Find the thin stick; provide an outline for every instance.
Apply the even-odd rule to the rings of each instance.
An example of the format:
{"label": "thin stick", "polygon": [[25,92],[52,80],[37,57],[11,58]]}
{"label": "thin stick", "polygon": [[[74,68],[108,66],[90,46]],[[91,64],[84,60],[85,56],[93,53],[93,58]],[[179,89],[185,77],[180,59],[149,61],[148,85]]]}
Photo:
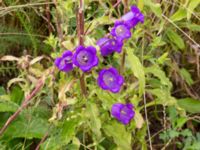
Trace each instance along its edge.
{"label": "thin stick", "polygon": [[40,149],[40,145],[47,139],[49,133],[47,131],[46,133],[41,140],[37,146],[35,150],[39,150]]}
{"label": "thin stick", "polygon": [[[84,5],[84,0],[81,0],[79,1],[80,3],[77,16],[77,30],[79,41],[79,45],[85,46],[84,45],[84,11],[83,13]],[[80,74],[80,84],[82,93],[85,97],[87,95],[87,91],[86,89],[84,73],[83,72],[81,76]]]}
{"label": "thin stick", "polygon": [[54,2],[56,9],[56,27],[59,39],[60,39],[62,44],[63,38],[63,34],[61,26],[61,21],[60,14],[57,8],[58,6],[57,0],[54,0]]}
{"label": "thin stick", "polygon": [[[45,11],[48,25],[48,28],[49,34],[52,32],[51,22],[50,24],[51,21],[50,8],[49,4],[46,4],[45,7]],[[45,1],[48,2],[48,0]]]}
{"label": "thin stick", "polygon": [[54,2],[45,2],[41,3],[31,3],[20,5],[11,6],[5,7],[0,9],[0,11],[3,11],[11,9],[15,9],[27,7],[34,6],[39,6],[49,4],[54,4]]}
{"label": "thin stick", "polygon": [[2,136],[2,135],[10,124],[15,120],[23,109],[27,106],[29,101],[40,91],[44,84],[44,81],[41,79],[40,79],[37,84],[33,91],[30,93],[31,94],[27,96],[20,107],[18,109],[12,116],[10,116],[4,125],[1,129],[0,132],[0,136]]}
{"label": "thin stick", "polygon": [[[148,139],[149,141],[150,150],[153,150],[152,146],[151,135],[149,124],[148,115],[147,109],[146,94],[144,90],[143,95],[144,106],[145,114],[145,118],[147,126]],[[142,52],[142,66],[144,66],[144,37],[143,37]]]}
{"label": "thin stick", "polygon": [[[124,48],[123,50],[121,60],[120,70],[120,74],[123,74],[124,70],[125,62],[126,52]],[[128,12],[128,0],[124,0],[124,14]]]}

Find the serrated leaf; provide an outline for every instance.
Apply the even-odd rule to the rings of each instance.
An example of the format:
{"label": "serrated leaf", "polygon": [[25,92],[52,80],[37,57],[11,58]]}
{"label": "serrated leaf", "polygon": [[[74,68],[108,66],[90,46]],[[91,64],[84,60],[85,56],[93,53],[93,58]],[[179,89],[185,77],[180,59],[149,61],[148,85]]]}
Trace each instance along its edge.
{"label": "serrated leaf", "polygon": [[188,112],[193,113],[200,113],[200,100],[196,100],[191,98],[182,98],[184,99],[179,99],[177,102],[180,107],[184,109]]}
{"label": "serrated leaf", "polygon": [[60,149],[64,146],[68,144],[70,141],[74,139],[75,135],[75,129],[77,125],[77,122],[79,122],[75,119],[71,119],[69,120],[65,120],[62,126],[58,128],[55,130],[55,134],[53,134],[42,144],[40,148],[42,149],[40,150],[56,150]]}
{"label": "serrated leaf", "polygon": [[143,67],[138,57],[133,54],[132,51],[133,53],[132,49],[128,48],[130,49],[127,49],[128,58],[127,56],[127,58],[129,63],[130,63],[133,74],[138,78],[139,82],[139,95],[141,96],[143,94],[145,87],[145,75]]}
{"label": "serrated leaf", "polygon": [[112,124],[107,124],[103,126],[103,128],[105,132],[108,136],[111,136],[114,140],[114,141],[119,148],[123,150],[131,150],[131,133],[126,131],[125,128],[126,127],[118,122],[114,121],[113,120]]}
{"label": "serrated leaf", "polygon": [[184,49],[185,47],[185,45],[183,39],[179,36],[181,35],[179,35],[171,29],[168,29],[166,32],[167,36],[171,42],[175,44],[179,49]]}
{"label": "serrated leaf", "polygon": [[24,112],[11,124],[10,125],[3,135],[2,139],[3,138],[6,139],[23,138],[30,139],[37,138],[41,139],[47,131],[49,126],[49,125],[46,119],[44,119],[38,116],[34,116],[30,114],[26,111],[27,112]]}

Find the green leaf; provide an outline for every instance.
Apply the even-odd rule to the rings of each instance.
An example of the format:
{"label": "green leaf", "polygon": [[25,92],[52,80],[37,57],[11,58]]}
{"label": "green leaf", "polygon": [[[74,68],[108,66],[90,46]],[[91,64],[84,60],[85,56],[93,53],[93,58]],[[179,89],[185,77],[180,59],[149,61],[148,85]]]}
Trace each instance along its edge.
{"label": "green leaf", "polygon": [[174,138],[179,136],[179,132],[175,130],[169,130],[169,136],[170,138]]}
{"label": "green leaf", "polygon": [[194,12],[194,9],[200,4],[200,0],[190,0],[190,2],[187,8],[188,8],[187,15],[187,16],[188,21],[191,17],[192,12]]}
{"label": "green leaf", "polygon": [[182,23],[178,26],[180,27],[184,27],[187,28],[192,31],[196,32],[200,32],[200,25],[192,23]]}
{"label": "green leaf", "polygon": [[187,17],[187,13],[186,9],[182,8],[181,8],[178,10],[170,17],[171,21],[176,22],[174,21],[179,21]]}
{"label": "green leaf", "polygon": [[68,120],[65,120],[63,124],[58,128],[55,129],[55,133],[50,136],[41,146],[41,150],[55,150],[62,149],[62,147],[67,145],[70,141],[74,139],[75,135],[75,129],[77,125],[78,122],[77,119],[72,119]]}
{"label": "green leaf", "polygon": [[180,107],[184,109],[188,112],[193,113],[200,113],[200,100],[196,100],[191,98],[182,98],[184,99],[179,99],[177,102]]}
{"label": "green leaf", "polygon": [[138,57],[136,56],[132,53],[132,49],[131,48],[127,49],[128,58],[127,56],[128,61],[131,66],[132,71],[134,75],[138,78],[139,82],[139,95],[141,96],[143,94],[145,87],[145,75],[143,67]]}
{"label": "green leaf", "polygon": [[172,88],[172,84],[169,79],[169,78],[166,77],[165,72],[164,72],[157,66],[156,65],[149,67],[145,68],[145,73],[147,73],[145,74],[150,73],[159,78],[161,83],[162,84],[166,86],[168,86],[169,90],[170,89]]}
{"label": "green leaf", "polygon": [[99,112],[98,108],[96,104],[90,102],[89,104],[88,102],[87,109],[87,115],[88,117],[91,130],[93,131],[97,138],[98,139],[102,138],[101,137],[101,130],[100,132],[101,126],[101,120],[99,118]]}
{"label": "green leaf", "polygon": [[14,103],[20,104],[24,97],[24,93],[20,87],[16,86],[15,85],[12,89],[11,93],[10,94],[11,101],[16,102]]}
{"label": "green leaf", "polygon": [[185,47],[185,45],[183,39],[175,32],[171,29],[168,29],[166,32],[167,36],[171,42],[175,44],[179,49],[184,49]]}
{"label": "green leaf", "polygon": [[137,5],[140,10],[143,10],[144,5],[144,1],[143,0],[139,0],[138,2],[137,0]]}
{"label": "green leaf", "polygon": [[150,0],[144,0],[144,5],[148,6],[149,8],[150,6],[151,12],[152,10],[154,14],[158,17],[162,17],[162,12],[161,5],[159,3],[155,3]]}
{"label": "green leaf", "polygon": [[113,137],[114,141],[118,147],[122,149],[123,150],[131,150],[131,133],[126,131],[125,126],[119,123],[120,122],[113,121],[112,124],[107,124],[103,126],[103,128],[106,134],[109,136]]}
{"label": "green leaf", "polygon": [[4,88],[2,87],[0,87],[0,96],[6,94],[6,92]]}
{"label": "green leaf", "polygon": [[37,138],[41,139],[47,131],[49,126],[47,120],[45,120],[37,116],[28,116],[31,115],[27,112],[20,115],[8,128],[3,135],[3,138],[8,139],[19,138],[23,138],[30,139]]}
{"label": "green leaf", "polygon": [[169,60],[168,56],[168,52],[166,52],[160,56],[157,60],[158,63],[160,64],[164,64],[165,62],[165,61]]}
{"label": "green leaf", "polygon": [[18,108],[19,106],[15,103],[11,101],[7,100],[5,100],[1,99],[1,96],[0,99],[0,112],[15,112]]}
{"label": "green leaf", "polygon": [[183,67],[180,71],[180,74],[182,78],[186,81],[188,85],[192,85],[194,82],[192,78],[190,73],[184,68]]}

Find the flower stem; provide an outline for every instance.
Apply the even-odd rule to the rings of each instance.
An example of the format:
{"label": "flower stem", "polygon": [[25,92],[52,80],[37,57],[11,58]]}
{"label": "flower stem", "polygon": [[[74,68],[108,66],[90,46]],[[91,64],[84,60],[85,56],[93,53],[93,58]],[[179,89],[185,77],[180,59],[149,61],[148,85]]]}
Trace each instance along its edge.
{"label": "flower stem", "polygon": [[[79,3],[79,7],[77,17],[77,30],[79,41],[79,45],[85,46],[84,45],[84,14],[83,10],[84,4],[84,0],[80,0]],[[80,74],[80,84],[82,93],[85,97],[87,94],[87,93],[85,81],[85,77],[84,72],[81,76]]]}
{"label": "flower stem", "polygon": [[[126,53],[125,49],[123,49],[121,60],[120,73],[121,74],[123,74],[124,70],[125,63]],[[124,4],[123,2],[124,8],[124,14],[128,12],[128,0],[124,0]]]}

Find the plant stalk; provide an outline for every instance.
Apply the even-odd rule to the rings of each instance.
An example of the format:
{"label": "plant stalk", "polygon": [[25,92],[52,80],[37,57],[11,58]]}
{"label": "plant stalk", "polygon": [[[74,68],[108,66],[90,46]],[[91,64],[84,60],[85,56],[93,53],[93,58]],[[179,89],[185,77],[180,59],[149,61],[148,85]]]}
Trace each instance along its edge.
{"label": "plant stalk", "polygon": [[[120,70],[120,74],[123,74],[125,65],[126,52],[124,48],[123,50],[121,60]],[[124,13],[125,15],[128,11],[128,0],[124,0],[124,4],[123,2],[124,8]]]}
{"label": "plant stalk", "polygon": [[[79,6],[77,16],[77,30],[79,41],[79,45],[85,46],[84,45],[84,10],[83,12],[84,6],[84,0],[80,0],[79,2]],[[85,76],[83,72],[81,75],[80,73],[80,84],[81,90],[83,95],[86,96],[87,94],[85,79]]]}

